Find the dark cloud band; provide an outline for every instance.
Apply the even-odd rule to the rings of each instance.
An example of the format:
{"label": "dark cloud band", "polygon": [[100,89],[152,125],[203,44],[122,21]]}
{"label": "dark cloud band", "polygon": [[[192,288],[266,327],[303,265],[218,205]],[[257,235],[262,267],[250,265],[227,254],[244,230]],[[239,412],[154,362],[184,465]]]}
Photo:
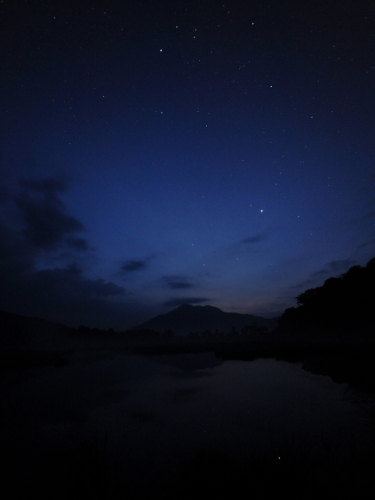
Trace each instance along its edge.
{"label": "dark cloud band", "polygon": [[208,298],[196,297],[191,297],[185,298],[187,297],[183,298],[173,298],[168,301],[164,303],[164,306],[171,307],[177,307],[181,305],[188,304],[198,304],[203,303],[209,301],[209,299]]}

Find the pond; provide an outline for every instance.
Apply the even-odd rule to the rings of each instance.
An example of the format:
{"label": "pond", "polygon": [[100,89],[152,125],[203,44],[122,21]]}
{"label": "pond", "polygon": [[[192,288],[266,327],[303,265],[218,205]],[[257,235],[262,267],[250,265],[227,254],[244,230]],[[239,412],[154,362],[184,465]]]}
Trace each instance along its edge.
{"label": "pond", "polygon": [[318,449],[328,444],[342,455],[353,453],[368,453],[373,449],[372,421],[369,415],[373,408],[372,398],[353,394],[346,384],[336,384],[327,376],[314,375],[302,369],[301,364],[265,359],[250,361],[222,361],[212,353],[149,357],[109,352],[84,352],[71,355],[69,365],[61,368],[43,368],[20,372],[3,373],[1,386],[4,409],[1,416],[3,453],[10,457],[14,449],[19,450],[17,469],[26,470],[52,447],[62,447],[74,455],[86,443],[94,443],[135,477],[145,478],[174,476],[187,458],[201,449],[214,449],[240,457],[255,456],[266,453],[280,459],[285,449],[300,448]]}

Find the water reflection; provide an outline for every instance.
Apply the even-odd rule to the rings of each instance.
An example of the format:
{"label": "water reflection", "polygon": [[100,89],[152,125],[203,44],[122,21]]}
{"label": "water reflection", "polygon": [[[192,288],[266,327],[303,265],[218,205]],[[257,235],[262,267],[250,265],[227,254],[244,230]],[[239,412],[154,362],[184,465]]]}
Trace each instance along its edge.
{"label": "water reflection", "polygon": [[127,396],[112,406],[104,406],[91,413],[89,421],[91,428],[107,429],[117,442],[122,444],[122,451],[131,455],[133,464],[150,470],[159,469],[171,470],[182,457],[202,447],[214,448],[238,455],[258,454],[268,450],[276,453],[284,443],[296,443],[306,446],[321,446],[329,440],[340,445],[342,453],[347,453],[355,447],[364,451],[372,445],[370,424],[365,413],[349,398],[346,384],[336,384],[329,377],[313,375],[302,370],[300,365],[268,359],[260,359],[252,362],[232,361],[223,362],[210,353],[141,358],[119,356],[116,360],[119,378],[118,382]]}
{"label": "water reflection", "polygon": [[203,448],[214,448],[238,456],[262,453],[267,449],[276,456],[285,443],[318,447],[329,441],[339,444],[341,453],[349,452],[354,446],[362,452],[372,447],[371,424],[365,412],[350,395],[346,384],[336,384],[329,377],[314,375],[302,370],[300,365],[268,359],[260,359],[250,362],[220,360],[211,353],[146,357],[123,354],[96,353],[95,356],[73,355],[69,367],[35,369],[29,378],[9,380],[2,384],[2,397],[5,403],[1,419],[3,431],[3,449],[9,449],[15,446],[27,448],[31,460],[35,450],[42,451],[52,443],[74,448],[85,439],[108,436],[108,448],[126,468],[136,474],[145,475],[173,474],[188,454]]}

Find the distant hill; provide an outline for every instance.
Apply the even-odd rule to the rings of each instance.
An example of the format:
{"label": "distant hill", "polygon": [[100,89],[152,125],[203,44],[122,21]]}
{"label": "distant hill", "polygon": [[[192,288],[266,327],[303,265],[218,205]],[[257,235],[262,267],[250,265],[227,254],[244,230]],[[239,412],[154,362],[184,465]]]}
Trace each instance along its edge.
{"label": "distant hill", "polygon": [[195,306],[185,304],[165,314],[159,315],[152,319],[131,329],[138,330],[147,329],[162,333],[167,330],[171,330],[178,335],[186,335],[191,332],[204,332],[205,330],[216,331],[227,333],[231,332],[233,328],[240,330],[244,327],[256,323],[260,326],[264,326],[271,330],[277,326],[277,318],[268,319],[248,314],[230,313],[224,312],[218,308],[209,305],[203,306]]}

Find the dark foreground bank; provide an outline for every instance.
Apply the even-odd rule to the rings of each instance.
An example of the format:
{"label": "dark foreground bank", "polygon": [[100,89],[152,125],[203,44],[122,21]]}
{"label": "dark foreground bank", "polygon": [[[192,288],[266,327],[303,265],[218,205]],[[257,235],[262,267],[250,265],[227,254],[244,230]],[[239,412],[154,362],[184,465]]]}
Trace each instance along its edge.
{"label": "dark foreground bank", "polygon": [[170,500],[213,497],[222,498],[248,498],[259,500],[281,497],[292,499],[350,499],[354,498],[367,499],[374,498],[375,451],[364,457],[358,457],[354,449],[350,458],[342,459],[338,445],[325,441],[318,446],[306,448],[285,444],[274,454],[260,454],[250,459],[244,459],[212,449],[203,449],[186,458],[181,468],[181,473],[168,482],[157,477],[147,482],[130,474],[117,463],[105,438],[100,442],[82,442],[76,450],[53,449],[36,462],[20,482],[16,456],[8,455],[2,469],[4,476],[2,483],[7,499],[25,499],[30,498],[62,500],[69,499],[119,500],[160,499]]}

